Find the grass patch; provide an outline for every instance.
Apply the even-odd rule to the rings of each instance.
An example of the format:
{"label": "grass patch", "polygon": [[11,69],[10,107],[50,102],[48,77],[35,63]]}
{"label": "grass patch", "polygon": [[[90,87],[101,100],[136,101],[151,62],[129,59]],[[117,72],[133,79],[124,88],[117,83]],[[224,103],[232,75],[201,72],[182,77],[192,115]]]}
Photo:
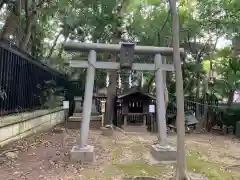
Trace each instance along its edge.
{"label": "grass patch", "polygon": [[136,144],[138,143],[131,145],[131,151],[135,153],[142,154],[140,153],[144,153],[148,151],[148,148],[142,143],[140,143]]}
{"label": "grass patch", "polygon": [[137,163],[125,164],[117,164],[115,165],[116,167],[117,168],[123,172],[125,176],[149,176],[160,177],[165,171],[164,167],[160,166],[152,165],[145,164],[147,163],[135,162]]}
{"label": "grass patch", "polygon": [[188,169],[193,172],[203,174],[211,180],[231,180],[240,179],[239,175],[238,178],[235,173],[233,173],[225,171],[222,170],[221,164],[207,161],[201,154],[195,151],[191,151],[188,155],[187,160]]}
{"label": "grass patch", "polygon": [[112,157],[113,163],[118,163],[120,161],[123,150],[123,148],[119,147],[115,147],[112,151]]}
{"label": "grass patch", "polygon": [[[144,143],[137,143],[133,143],[128,145],[129,146],[124,146],[121,144],[120,146],[116,147],[112,150],[112,156],[113,160],[112,165],[115,169],[115,173],[117,174],[121,174],[122,177],[146,176],[148,176],[161,177],[166,170],[164,167],[165,166],[150,165],[144,162],[143,158],[143,154],[147,152],[149,150],[148,149]],[[127,162],[121,161],[123,159],[128,157],[127,153],[131,153],[131,157],[133,154],[133,160],[128,159]]]}
{"label": "grass patch", "polygon": [[[107,165],[109,166],[106,166],[101,169],[88,169],[84,170],[82,174],[83,174],[82,180],[112,180],[113,178],[114,177],[119,175],[119,176],[121,175],[118,169],[116,169],[116,167],[112,165]],[[77,178],[76,180],[78,180]]]}
{"label": "grass patch", "polygon": [[[96,170],[90,169],[85,169],[83,172],[83,177],[82,175],[81,179],[86,180],[96,179],[96,178],[100,176],[100,173],[95,171]],[[76,178],[76,180],[80,180],[80,178]]]}

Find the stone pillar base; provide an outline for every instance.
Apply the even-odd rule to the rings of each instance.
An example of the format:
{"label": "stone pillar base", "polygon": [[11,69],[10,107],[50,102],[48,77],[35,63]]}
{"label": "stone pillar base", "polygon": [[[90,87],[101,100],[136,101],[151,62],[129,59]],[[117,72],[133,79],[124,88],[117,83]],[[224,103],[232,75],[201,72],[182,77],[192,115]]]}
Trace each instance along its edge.
{"label": "stone pillar base", "polygon": [[70,161],[73,162],[90,163],[94,162],[95,160],[94,146],[87,145],[86,147],[82,148],[80,148],[77,144],[75,147],[74,145],[70,152]]}
{"label": "stone pillar base", "polygon": [[161,146],[158,144],[154,145],[152,145],[150,149],[150,152],[152,156],[156,161],[171,162],[175,162],[177,158],[177,153],[176,149],[170,146]]}

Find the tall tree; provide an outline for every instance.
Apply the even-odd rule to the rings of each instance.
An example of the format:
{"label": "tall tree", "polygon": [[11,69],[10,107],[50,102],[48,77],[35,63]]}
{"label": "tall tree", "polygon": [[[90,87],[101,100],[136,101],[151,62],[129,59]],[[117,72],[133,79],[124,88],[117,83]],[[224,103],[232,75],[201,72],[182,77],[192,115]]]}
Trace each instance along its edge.
{"label": "tall tree", "polygon": [[[106,125],[108,124],[112,124],[113,117],[114,113],[115,101],[116,94],[117,78],[117,72],[116,70],[112,70],[110,71],[109,72],[109,85],[107,89],[107,101],[106,116],[104,124]],[[116,25],[113,30],[112,44],[113,43],[119,43],[121,40],[123,33],[123,25],[124,15],[129,4],[129,0],[122,0],[115,5],[117,5],[114,14],[116,17]],[[117,55],[112,55],[110,56],[112,62],[116,62],[117,57],[115,56]]]}
{"label": "tall tree", "polygon": [[187,170],[186,161],[186,156],[184,139],[185,133],[185,127],[184,106],[184,102],[183,83],[180,54],[179,39],[179,20],[177,10],[177,5],[176,7],[177,0],[169,0],[170,8],[172,16],[172,28],[173,58],[175,67],[176,77],[176,85],[177,105],[177,130],[178,128],[177,134],[178,132],[177,139],[177,165],[176,180],[186,180],[190,179],[186,171]]}
{"label": "tall tree", "polygon": [[4,24],[1,35],[1,39],[6,40],[8,40],[10,36],[11,35],[12,35],[16,27],[16,25],[19,25],[20,20],[21,12],[24,6],[23,5],[25,1],[26,0],[20,0],[18,1],[10,1],[7,7],[10,9],[9,15],[8,16]]}

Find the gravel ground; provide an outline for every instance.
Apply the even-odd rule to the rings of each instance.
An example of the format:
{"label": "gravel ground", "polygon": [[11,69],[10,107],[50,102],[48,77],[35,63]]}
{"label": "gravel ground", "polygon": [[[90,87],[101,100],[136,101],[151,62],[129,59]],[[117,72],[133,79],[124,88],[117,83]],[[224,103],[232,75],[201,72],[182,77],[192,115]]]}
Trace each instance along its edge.
{"label": "gravel ground", "polygon": [[[77,180],[86,179],[105,180],[116,179],[123,180],[130,176],[148,175],[160,177],[163,179],[171,179],[175,171],[174,165],[169,165],[151,166],[147,164],[146,154],[148,153],[149,146],[156,141],[156,136],[151,134],[138,132],[125,135],[119,132],[117,133],[117,139],[102,136],[100,131],[90,131],[89,136],[89,143],[95,145],[96,161],[94,164],[87,164],[83,165],[77,164],[73,164],[69,162],[69,152],[75,141],[77,131],[73,130],[67,130],[57,127],[58,131],[53,129],[51,132],[43,133],[16,142],[1,151],[12,150],[13,152],[4,153],[0,155],[0,180],[34,180]],[[239,171],[240,150],[239,152],[240,142],[232,137],[228,137],[209,134],[192,134],[185,137],[186,141],[187,149],[197,150],[213,161],[225,164],[229,171]],[[208,178],[200,174],[191,172],[190,175],[193,180],[204,180]],[[168,141],[172,144],[176,144],[176,135],[171,135]]]}

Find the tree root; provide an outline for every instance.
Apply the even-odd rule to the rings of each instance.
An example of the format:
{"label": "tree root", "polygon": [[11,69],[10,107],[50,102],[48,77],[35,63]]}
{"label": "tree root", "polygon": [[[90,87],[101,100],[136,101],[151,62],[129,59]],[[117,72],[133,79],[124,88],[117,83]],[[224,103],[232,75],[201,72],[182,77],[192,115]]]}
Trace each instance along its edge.
{"label": "tree root", "polygon": [[128,179],[130,180],[157,180],[157,178],[150,176],[136,176],[134,177]]}
{"label": "tree root", "polygon": [[[21,150],[16,148],[14,149],[10,149],[6,150],[1,153],[0,152],[0,157],[4,156],[5,154],[9,152],[14,152],[19,151]],[[31,147],[31,146],[39,144],[39,142],[34,142],[34,143],[27,145],[27,147]]]}
{"label": "tree root", "polygon": [[184,172],[183,176],[180,177],[178,170],[176,173],[175,180],[192,180],[192,179],[185,170],[185,172]]}
{"label": "tree root", "polygon": [[235,165],[230,165],[224,168],[225,170],[233,168],[239,168],[240,166],[240,164],[233,164]]}
{"label": "tree root", "polygon": [[124,130],[118,127],[113,125],[113,124],[109,125],[106,125],[105,128],[109,128],[113,131],[113,135],[115,140],[114,142],[116,145],[117,141],[117,137],[115,131],[116,133],[116,129],[117,130],[121,132],[125,135],[127,134]]}
{"label": "tree root", "polygon": [[5,154],[9,152],[14,152],[19,150],[17,149],[8,149],[10,150],[3,151],[0,155],[0,157],[4,156]]}

